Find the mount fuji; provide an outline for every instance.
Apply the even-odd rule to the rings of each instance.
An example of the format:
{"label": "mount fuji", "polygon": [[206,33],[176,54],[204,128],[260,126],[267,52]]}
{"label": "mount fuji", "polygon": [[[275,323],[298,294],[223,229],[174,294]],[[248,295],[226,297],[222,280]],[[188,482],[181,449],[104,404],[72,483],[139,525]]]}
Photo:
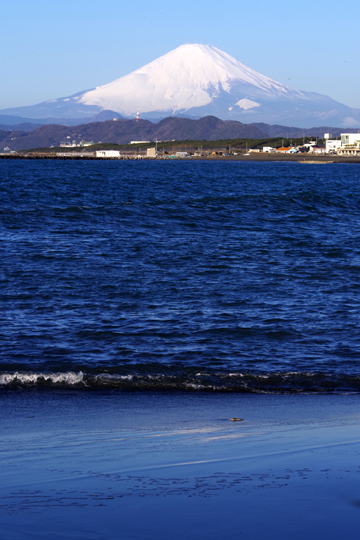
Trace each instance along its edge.
{"label": "mount fuji", "polygon": [[260,122],[290,125],[300,127],[312,127],[328,125],[354,128],[360,125],[360,109],[353,109],[335,101],[327,96],[311,92],[299,91],[269,78],[246,66],[224,52],[210,45],[185,44],[139,69],[108,84],[64,98],[55,99],[32,106],[1,110],[0,114],[17,115],[28,118],[41,119],[50,117],[54,119],[69,118],[101,120],[101,115],[131,118],[135,118],[138,107],[142,118],[158,119],[170,116],[184,116],[196,118],[212,115],[224,120],[237,120],[245,123]]}

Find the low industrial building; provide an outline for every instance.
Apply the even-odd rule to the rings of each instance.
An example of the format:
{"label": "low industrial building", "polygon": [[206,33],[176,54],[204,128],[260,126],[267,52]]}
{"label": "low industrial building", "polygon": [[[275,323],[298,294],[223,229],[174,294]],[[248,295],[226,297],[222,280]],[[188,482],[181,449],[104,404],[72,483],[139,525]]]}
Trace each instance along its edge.
{"label": "low industrial building", "polygon": [[95,144],[93,141],[85,141],[84,139],[80,141],[79,146],[82,147],[86,147],[91,146]]}
{"label": "low industrial building", "polygon": [[68,151],[70,152],[57,152],[56,155],[57,157],[70,158],[91,158],[95,157],[95,152],[88,152],[90,151],[85,152],[73,151],[74,152]]}
{"label": "low industrial building", "polygon": [[326,150],[326,147],[322,145],[315,145],[311,147],[311,153],[320,154],[325,154]]}
{"label": "low industrial building", "polygon": [[97,158],[120,158],[120,151],[116,150],[97,150],[95,154]]}
{"label": "low industrial building", "polygon": [[278,153],[289,154],[296,153],[298,152],[296,148],[294,147],[279,147],[281,148],[277,148],[276,151]]}
{"label": "low industrial building", "polygon": [[60,142],[60,147],[76,147],[78,146],[76,141],[74,140],[72,141],[64,141]]}

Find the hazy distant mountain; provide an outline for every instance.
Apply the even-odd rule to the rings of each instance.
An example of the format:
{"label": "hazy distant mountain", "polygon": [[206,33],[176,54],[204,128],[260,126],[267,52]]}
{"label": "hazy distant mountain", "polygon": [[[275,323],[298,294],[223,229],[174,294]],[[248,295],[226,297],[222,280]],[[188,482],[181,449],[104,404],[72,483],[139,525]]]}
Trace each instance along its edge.
{"label": "hazy distant mountain", "polygon": [[110,110],[101,110],[103,111],[99,112],[92,117],[88,120],[87,121],[88,123],[93,122],[100,122],[117,119],[116,120],[123,118],[122,116],[115,112]]}
{"label": "hazy distant mountain", "polygon": [[41,126],[42,124],[29,123],[27,122],[25,123],[16,124],[14,125],[0,124],[0,130],[12,131],[16,130],[25,131],[31,131]]}
{"label": "hazy distant mountain", "polygon": [[360,126],[360,109],[353,109],[337,102],[329,97],[315,93],[297,90],[264,76],[216,48],[208,45],[188,44],[180,47],[139,69],[106,85],[68,97],[55,99],[32,106],[8,109],[0,112],[34,119],[49,118],[74,118],[88,120],[104,110],[108,116],[117,113],[124,117],[135,118],[138,106],[142,118],[160,118],[170,116],[188,116],[196,118],[213,115],[224,120],[236,120],[247,123],[260,122],[310,127],[324,125],[336,125],[344,127],[353,127]]}
{"label": "hazy distant mountain", "polygon": [[[36,119],[32,117],[25,117],[14,115],[5,114],[0,114],[0,125],[6,126],[15,127],[15,125],[17,129],[23,129],[18,126],[25,124],[33,124],[32,130],[39,125],[52,124],[57,124],[73,126],[82,123],[83,119],[81,118],[53,118],[49,117]],[[117,113],[113,113],[114,117]],[[91,121],[91,119],[88,120]]]}

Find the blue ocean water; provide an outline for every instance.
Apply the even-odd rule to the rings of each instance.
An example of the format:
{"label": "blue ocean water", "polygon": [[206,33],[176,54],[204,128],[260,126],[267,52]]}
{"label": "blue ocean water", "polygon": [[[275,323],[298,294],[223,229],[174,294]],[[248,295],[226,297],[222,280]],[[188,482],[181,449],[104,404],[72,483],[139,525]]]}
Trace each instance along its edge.
{"label": "blue ocean water", "polygon": [[181,161],[171,162],[0,160],[0,388],[9,390],[20,386],[167,390],[261,392],[360,392],[360,167],[355,164],[325,164]]}

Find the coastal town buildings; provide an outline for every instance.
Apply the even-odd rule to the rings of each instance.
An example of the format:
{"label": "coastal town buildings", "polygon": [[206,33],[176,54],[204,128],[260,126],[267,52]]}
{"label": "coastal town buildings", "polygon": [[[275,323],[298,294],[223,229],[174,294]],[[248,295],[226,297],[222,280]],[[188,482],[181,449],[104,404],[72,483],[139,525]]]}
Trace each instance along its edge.
{"label": "coastal town buildings", "polygon": [[[284,146],[284,139],[282,142],[282,146],[277,148],[268,145],[260,148],[254,143],[254,148],[248,148],[248,143],[246,143],[246,155],[262,153],[271,153],[286,154],[305,153],[315,155],[319,155],[324,154],[331,155],[360,157],[360,133],[343,133],[337,138],[332,139],[330,133],[325,133],[323,137],[323,145],[321,139],[308,140],[304,139],[299,145],[299,139],[296,146],[292,144]],[[166,157],[173,157],[177,158],[194,156],[195,157],[238,155],[238,152],[234,152],[234,147],[228,154],[225,149],[217,147],[210,149],[206,152],[201,149],[194,149],[187,153],[188,148],[184,147],[174,148],[166,152],[163,147],[161,154],[157,150],[158,141],[156,141],[155,147],[149,148],[137,148],[133,150],[129,148],[125,148],[120,151],[113,149],[93,150],[94,157],[101,158],[119,158],[130,159]],[[78,142],[69,137],[59,145],[65,148],[82,147],[93,145],[92,141],[87,142],[83,139]],[[148,141],[131,141],[133,145],[135,142],[143,144]],[[241,154],[245,150],[240,150]],[[10,150],[6,148],[5,152]]]}
{"label": "coastal town buildings", "polygon": [[81,141],[79,142],[75,141],[77,140],[70,141],[64,141],[60,142],[60,147],[68,148],[79,147],[86,147],[91,146],[95,143],[92,141],[79,140]]}

